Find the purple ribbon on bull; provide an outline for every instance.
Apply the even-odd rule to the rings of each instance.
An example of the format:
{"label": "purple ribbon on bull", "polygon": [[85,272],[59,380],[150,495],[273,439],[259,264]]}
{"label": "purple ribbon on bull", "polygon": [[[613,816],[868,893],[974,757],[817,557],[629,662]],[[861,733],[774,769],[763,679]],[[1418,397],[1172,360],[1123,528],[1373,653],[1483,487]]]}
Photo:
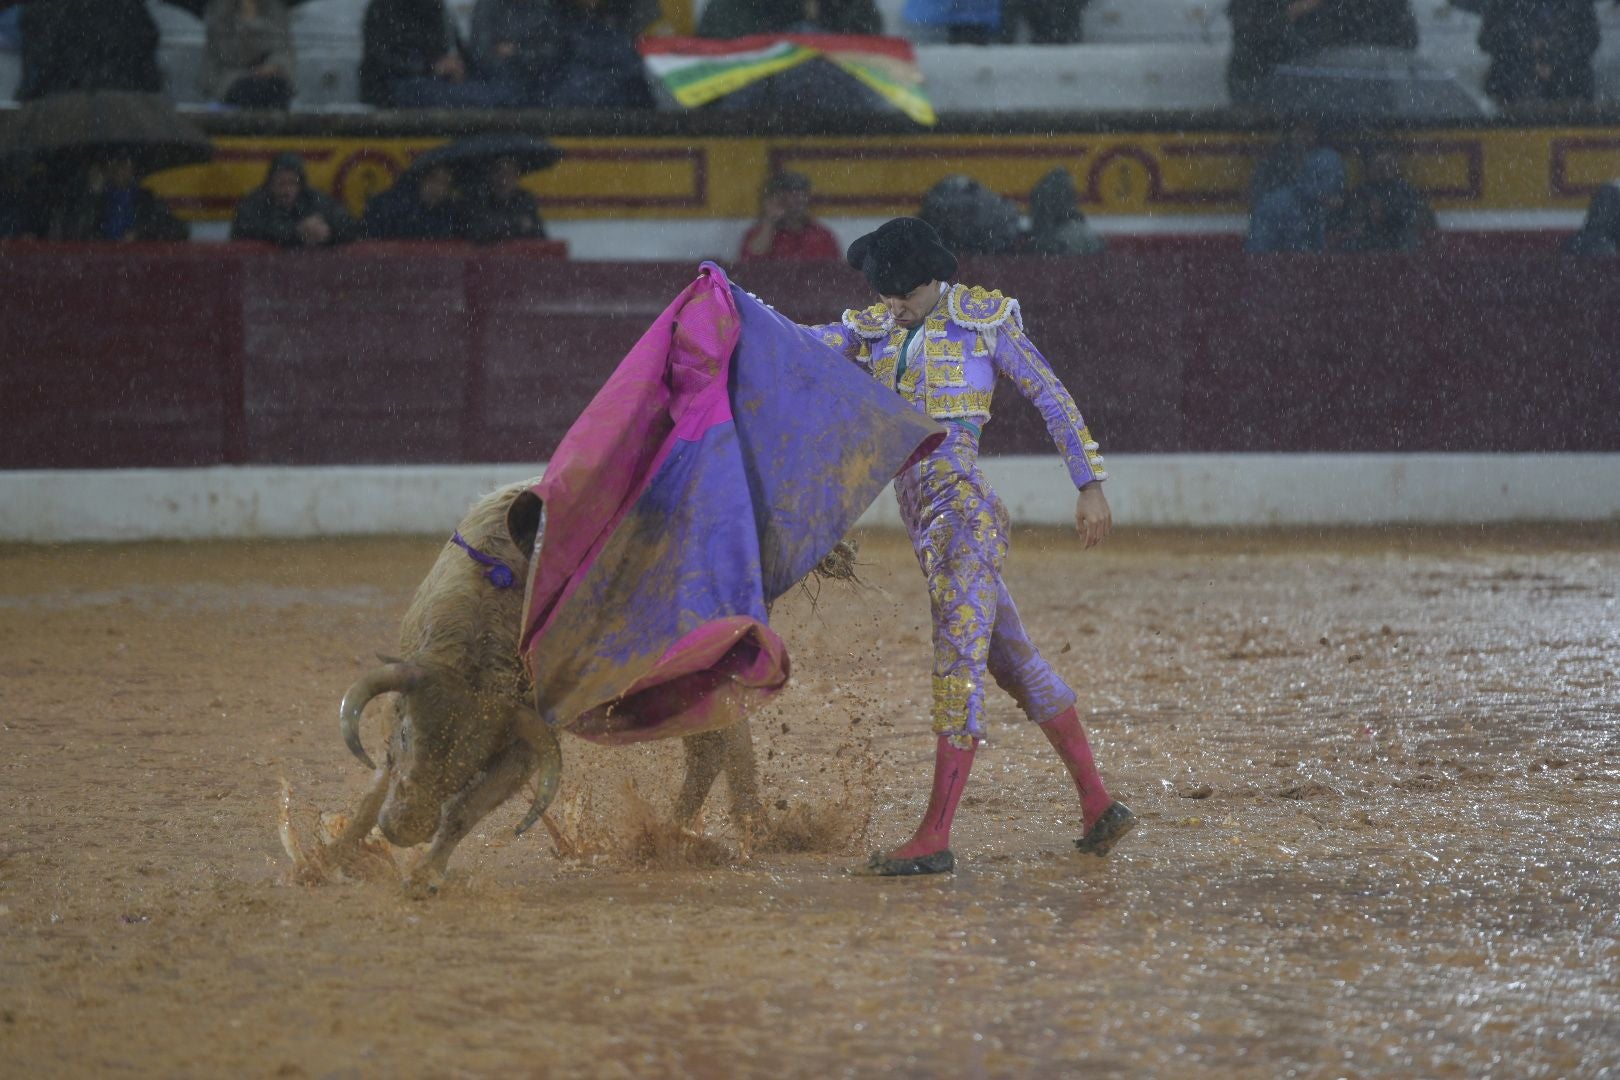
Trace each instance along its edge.
{"label": "purple ribbon on bull", "polygon": [[504,589],[512,587],[515,583],[515,576],[512,570],[499,560],[482,552],[468,544],[457,530],[453,533],[452,542],[463,549],[474,561],[488,568],[483,575],[495,589]]}

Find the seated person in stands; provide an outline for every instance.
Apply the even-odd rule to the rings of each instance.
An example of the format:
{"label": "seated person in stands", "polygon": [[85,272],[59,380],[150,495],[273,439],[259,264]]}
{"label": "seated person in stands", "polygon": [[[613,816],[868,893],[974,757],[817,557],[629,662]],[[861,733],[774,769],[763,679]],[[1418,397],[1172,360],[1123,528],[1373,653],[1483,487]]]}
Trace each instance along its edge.
{"label": "seated person in stands", "polygon": [[508,90],[515,104],[532,107],[650,109],[655,105],[636,43],[640,23],[647,15],[641,0],[477,0],[473,13],[471,54],[475,70]]}
{"label": "seated person in stands", "polygon": [[1000,39],[1003,43],[1014,43],[1020,39],[1022,29],[1027,26],[1029,44],[1072,44],[1084,41],[1082,15],[1090,0],[1003,0]]}
{"label": "seated person in stands", "polygon": [[942,39],[949,44],[988,45],[999,37],[1002,25],[1002,0],[907,0],[902,12],[902,19],[907,27],[907,36],[921,42],[936,42]]}
{"label": "seated person in stands", "polygon": [[440,165],[426,170],[408,170],[391,188],[369,199],[361,224],[364,236],[375,239],[428,240],[459,240],[467,237],[467,220],[464,206],[458,196],[452,171],[448,166]]}
{"label": "seated person in stands", "polygon": [[294,55],[287,0],[210,0],[204,14],[205,37],[200,87],[207,99],[240,108],[287,110],[294,95]]}
{"label": "seated person in stands", "polygon": [[1081,208],[1077,185],[1067,169],[1058,167],[1046,174],[1030,192],[1031,227],[1022,249],[1027,254],[1058,256],[1102,254],[1106,249],[1106,242],[1089,225]]}
{"label": "seated person in stands", "polygon": [[799,172],[780,171],[767,181],[762,192],[760,216],[744,235],[739,254],[739,262],[778,261],[834,260],[843,258],[843,249],[833,232],[811,216],[809,209],[811,182],[807,176]]}
{"label": "seated person in stands", "polygon": [[522,239],[545,239],[546,233],[537,198],[520,185],[521,174],[515,161],[510,158],[498,158],[491,162],[467,199],[467,237],[475,242],[486,243]]}
{"label": "seated person in stands", "polygon": [[1336,238],[1335,246],[1352,251],[1410,251],[1426,246],[1438,231],[1436,215],[1422,194],[1401,175],[1399,157],[1387,146],[1374,147],[1366,156],[1363,180],[1349,195],[1330,227]]}
{"label": "seated person in stands", "polygon": [[1250,178],[1248,202],[1251,208],[1266,194],[1293,181],[1308,154],[1321,145],[1317,125],[1310,117],[1300,117],[1293,120],[1266,154],[1255,166]]}
{"label": "seated person in stands", "polygon": [[836,33],[874,35],[883,33],[882,19],[874,0],[711,0],[703,10],[696,31],[698,36],[712,38],[733,38],[761,34],[798,33]]}
{"label": "seated person in stands", "polygon": [[1500,105],[1507,107],[1525,103],[1591,101],[1594,93],[1593,57],[1601,41],[1594,0],[1487,0],[1477,43],[1491,58],[1484,85],[1487,94]]}
{"label": "seated person in stands", "polygon": [[1603,185],[1594,193],[1582,228],[1563,243],[1563,250],[1566,254],[1608,256],[1613,256],[1620,252],[1620,179]]}
{"label": "seated person in stands", "polygon": [[126,152],[93,161],[77,171],[75,182],[66,189],[67,198],[49,209],[48,239],[72,241],[185,241],[189,239],[189,227],[174,215],[160,199],[141,185],[134,161]]}
{"label": "seated person in stands", "polygon": [[380,108],[489,108],[521,104],[512,88],[500,82],[479,77],[470,69],[458,34],[442,0],[369,0],[362,24],[362,58],[359,75],[361,100]]}
{"label": "seated person in stands", "polygon": [[1240,104],[1249,101],[1258,83],[1278,65],[1308,56],[1329,47],[1363,45],[1415,50],[1418,44],[1418,28],[1409,0],[1230,0],[1227,10],[1232,26],[1232,40],[1227,72],[1228,87],[1233,101]]}
{"label": "seated person in stands", "polygon": [[1347,173],[1342,160],[1332,149],[1321,148],[1309,153],[1294,181],[1268,193],[1253,208],[1245,249],[1252,253],[1319,252],[1327,249],[1327,227],[1330,215],[1343,203]]}
{"label": "seated person in stands", "polygon": [[239,203],[231,228],[231,239],[269,242],[288,248],[318,248],[344,243],[357,238],[359,228],[346,210],[335,199],[309,186],[302,159],[294,153],[284,151],[272,160],[263,183]]}
{"label": "seated person in stands", "polygon": [[164,83],[157,62],[159,31],[143,0],[32,0],[23,7],[20,19],[22,70],[15,95],[21,102],[64,91],[90,89],[160,92]]}
{"label": "seated person in stands", "polygon": [[940,180],[926,192],[917,216],[930,225],[940,236],[947,249],[959,255],[998,255],[1014,253],[1021,238],[1021,216],[1017,205],[969,176],[957,174]]}

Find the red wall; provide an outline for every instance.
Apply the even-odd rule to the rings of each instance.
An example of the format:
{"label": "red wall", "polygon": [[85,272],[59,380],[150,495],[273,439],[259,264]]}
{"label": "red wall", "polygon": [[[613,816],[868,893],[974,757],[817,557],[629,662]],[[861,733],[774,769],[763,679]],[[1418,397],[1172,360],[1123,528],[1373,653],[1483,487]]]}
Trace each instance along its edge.
{"label": "red wall", "polygon": [[[125,249],[0,244],[0,468],[521,461],[542,460],[624,351],[696,270],[692,264],[574,263],[512,249],[378,247],[309,254],[206,245]],[[1073,260],[985,259],[963,265],[962,280],[991,284],[1021,299],[1030,333],[1075,395],[1107,451],[1620,451],[1620,266],[1517,249],[1491,254],[1253,257],[1207,245]],[[737,272],[737,281],[797,319],[826,321],[867,294],[855,272],[836,264],[756,267]],[[1036,414],[1006,388],[985,439],[986,452],[1042,452],[1050,447]]]}

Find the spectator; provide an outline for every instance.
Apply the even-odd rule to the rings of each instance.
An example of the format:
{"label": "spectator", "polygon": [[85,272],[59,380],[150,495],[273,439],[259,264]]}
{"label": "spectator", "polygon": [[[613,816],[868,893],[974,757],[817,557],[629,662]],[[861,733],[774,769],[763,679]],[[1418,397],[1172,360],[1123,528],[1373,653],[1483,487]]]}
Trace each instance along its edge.
{"label": "spectator", "polygon": [[1322,147],[1308,154],[1298,174],[1292,182],[1265,195],[1253,208],[1245,249],[1251,253],[1318,252],[1326,249],[1326,227],[1329,214],[1342,204],[1346,183],[1345,167],[1338,153]]}
{"label": "spectator", "polygon": [[1604,184],[1594,193],[1582,228],[1565,242],[1563,250],[1566,254],[1610,256],[1620,253],[1620,179]]}
{"label": "spectator", "polygon": [[830,229],[812,217],[809,211],[811,181],[800,172],[782,171],[769,178],[762,192],[760,217],[744,235],[739,256],[740,262],[773,261],[802,261],[843,258],[842,247]]}
{"label": "spectator", "polygon": [[210,100],[239,108],[287,110],[296,91],[292,80],[294,54],[287,0],[210,0],[204,14],[205,39],[200,84],[203,94]]}
{"label": "spectator", "polygon": [[517,105],[542,105],[558,75],[565,49],[558,18],[551,0],[477,0],[473,9],[469,52],[474,68],[487,78],[512,90]]}
{"label": "spectator", "polygon": [[1030,195],[1031,228],[1023,248],[1028,254],[1058,256],[1101,254],[1106,248],[1106,241],[1091,229],[1080,206],[1079,194],[1075,181],[1067,169],[1059,167],[1046,174],[1033,188]]}
{"label": "spectator", "polygon": [[1319,146],[1319,136],[1315,120],[1302,116],[1291,123],[1266,155],[1257,164],[1251,176],[1249,188],[1249,205],[1254,207],[1264,195],[1293,181],[1308,154]]}
{"label": "spectator", "polygon": [[189,239],[189,228],[169,210],[167,206],[140,183],[134,161],[128,153],[118,153],[91,162],[77,170],[76,180],[66,199],[51,210],[47,234],[49,239],[74,241],[184,241]]}
{"label": "spectator", "polygon": [[21,102],[64,91],[96,89],[160,92],[164,84],[156,59],[160,33],[143,0],[34,0],[24,6],[20,19],[22,72],[15,95]]}
{"label": "spectator", "polygon": [[913,35],[919,40],[931,40],[942,34],[948,44],[988,45],[996,37],[1002,22],[1002,0],[907,0],[902,12],[902,18],[913,30]]}
{"label": "spectator", "polygon": [[698,36],[710,38],[734,38],[757,34],[812,33],[882,34],[882,18],[873,0],[711,0],[704,9],[696,30]]}
{"label": "spectator", "polygon": [[1418,44],[1417,24],[1409,0],[1230,0],[1227,11],[1232,25],[1232,41],[1227,72],[1228,86],[1233,102],[1246,103],[1257,84],[1279,64],[1304,57],[1329,47],[1363,45],[1414,50]]}
{"label": "spectator", "polygon": [[467,207],[468,237],[480,244],[519,239],[544,239],[546,234],[537,199],[520,185],[521,175],[517,164],[512,158],[502,157],[491,161],[475,187]]}
{"label": "spectator", "polygon": [[1020,214],[1016,205],[966,175],[954,175],[939,181],[926,193],[918,216],[937,231],[947,248],[960,255],[979,254],[992,255],[1012,253],[1020,238]]}
{"label": "spectator", "polygon": [[499,83],[472,77],[452,18],[441,0],[369,0],[362,23],[362,59],[360,69],[360,97],[365,103],[384,108],[489,108],[520,103],[512,89]]}
{"label": "spectator", "polygon": [[558,71],[546,95],[545,104],[552,108],[653,109],[656,104],[647,80],[645,64],[636,46],[635,4],[619,0],[553,0],[563,45]]}
{"label": "spectator", "polygon": [[264,241],[290,248],[314,248],[345,243],[356,238],[359,227],[337,201],[309,186],[302,159],[294,153],[284,151],[272,160],[263,183],[239,203],[231,228],[231,239]]}
{"label": "spectator", "polygon": [[1350,251],[1412,251],[1427,245],[1438,230],[1436,215],[1419,191],[1402,176],[1398,157],[1389,147],[1379,146],[1370,151],[1365,160],[1363,181],[1347,198],[1335,224],[1340,246]]}
{"label": "spectator", "polygon": [[448,166],[440,165],[422,170],[408,170],[392,187],[369,200],[361,225],[365,236],[377,239],[426,240],[453,240],[466,238],[468,232],[465,208],[457,193],[453,173]]}
{"label": "spectator", "polygon": [[1485,81],[1485,92],[1504,108],[1535,101],[1563,102],[1591,100],[1594,92],[1593,56],[1599,46],[1600,34],[1594,0],[1490,0],[1484,10],[1477,44],[1491,58]]}
{"label": "spectator", "polygon": [[1067,44],[1078,43],[1084,40],[1082,15],[1090,0],[1002,0],[1001,40],[1005,43],[1017,42],[1021,28],[1027,26],[1029,41],[1033,44]]}

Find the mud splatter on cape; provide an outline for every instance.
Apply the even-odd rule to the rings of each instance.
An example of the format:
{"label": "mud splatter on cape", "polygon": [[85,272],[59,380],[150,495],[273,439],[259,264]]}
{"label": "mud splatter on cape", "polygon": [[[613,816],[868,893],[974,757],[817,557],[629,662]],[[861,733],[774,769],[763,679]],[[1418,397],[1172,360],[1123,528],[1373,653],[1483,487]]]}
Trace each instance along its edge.
{"label": "mud splatter on cape", "polygon": [[731,283],[720,268],[705,262],[696,280],[656,320],[566,434],[535,491],[545,503],[546,526],[526,610],[522,645],[547,721],[599,742],[628,742],[682,735],[724,726],[783,687],[790,671],[786,646],[767,624],[765,606],[799,581],[837,543],[893,476],[939,441],[941,428],[802,329]]}

